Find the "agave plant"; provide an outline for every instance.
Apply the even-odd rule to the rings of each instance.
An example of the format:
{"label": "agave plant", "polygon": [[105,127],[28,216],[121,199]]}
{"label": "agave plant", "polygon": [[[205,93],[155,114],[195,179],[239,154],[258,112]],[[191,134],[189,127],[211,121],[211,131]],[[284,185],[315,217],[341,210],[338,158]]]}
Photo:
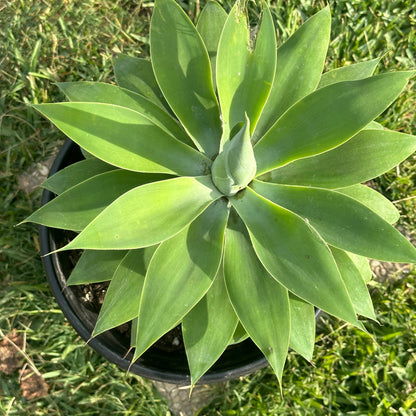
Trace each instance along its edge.
{"label": "agave plant", "polygon": [[271,11],[265,4],[256,30],[250,29],[245,9],[238,1],[228,15],[218,3],[208,2],[195,26],[174,0],[156,0],[150,30],[151,60],[120,55],[113,61],[117,85],[92,82],[62,83],[58,85],[70,101],[33,106],[86,151],[86,159],[69,166],[48,179],[43,186],[59,195],[26,219],[46,226],[72,230],[80,234],[60,250],[83,249],[83,254],[68,281],[69,285],[111,280],[92,337],[131,320],[135,360],[163,335],[180,323],[193,385],[198,381],[230,344],[249,336],[266,357],[280,381],[289,347],[311,361],[315,335],[315,307],[364,330],[357,316],[376,319],[367,287],[371,274],[367,258],[398,262],[416,262],[416,249],[392,225],[400,216],[392,203],[362,183],[390,169],[416,150],[416,137],[385,129],[374,120],[396,99],[414,72],[383,73],[373,76],[378,60],[371,60],[322,73],[329,41],[331,18],[329,8],[322,9],[278,48]]}

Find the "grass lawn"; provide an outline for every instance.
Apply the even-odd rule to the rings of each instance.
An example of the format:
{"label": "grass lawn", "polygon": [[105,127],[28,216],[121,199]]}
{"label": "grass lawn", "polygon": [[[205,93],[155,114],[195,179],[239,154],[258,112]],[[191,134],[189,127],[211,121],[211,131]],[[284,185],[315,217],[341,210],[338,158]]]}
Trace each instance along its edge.
{"label": "grass lawn", "polygon": [[[49,160],[64,141],[65,137],[27,105],[64,100],[54,82],[87,80],[114,82],[110,58],[120,52],[143,57],[149,54],[148,31],[153,2],[126,0],[12,0],[0,2],[0,340],[14,328],[22,335],[24,355],[21,364],[42,375],[49,388],[49,394],[43,398],[29,400],[23,396],[18,371],[8,374],[0,372],[0,411],[5,415],[144,415],[169,415],[168,406],[147,380],[123,372],[104,360],[84,344],[63,317],[47,286],[39,257],[39,245],[36,226],[30,224],[14,227],[40,205],[41,189],[28,192],[24,181]],[[387,280],[375,279],[371,284],[378,323],[367,322],[366,326],[374,338],[328,317],[323,318],[318,335],[313,366],[292,352],[289,356],[283,379],[282,397],[275,377],[269,368],[226,384],[220,394],[201,411],[200,415],[300,415],[416,415],[416,268],[403,266],[390,273]],[[379,71],[415,68],[416,44],[416,8],[413,0],[329,0],[334,21],[326,69],[381,56]],[[403,231],[416,237],[416,159],[414,155],[397,168],[375,180],[375,187],[396,203],[402,215],[399,224]],[[282,42],[305,20],[328,3],[320,0],[272,1],[272,11]],[[386,127],[416,134],[416,102],[414,78],[401,96],[378,120]],[[191,17],[195,17],[204,5],[202,0],[181,1]],[[232,0],[223,0],[224,7],[229,10]]]}

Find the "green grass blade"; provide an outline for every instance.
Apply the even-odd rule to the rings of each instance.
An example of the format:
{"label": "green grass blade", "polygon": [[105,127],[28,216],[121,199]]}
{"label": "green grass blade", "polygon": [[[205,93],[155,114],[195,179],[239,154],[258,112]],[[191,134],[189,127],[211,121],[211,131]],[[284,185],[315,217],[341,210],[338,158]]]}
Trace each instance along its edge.
{"label": "green grass blade", "polygon": [[187,144],[193,146],[193,142],[179,124],[169,114],[154,103],[141,95],[123,88],[110,84],[95,82],[87,82],[74,82],[58,83],[59,88],[63,91],[69,100],[75,102],[95,102],[112,104],[126,107],[138,112],[147,118],[167,133]]}
{"label": "green grass blade", "polygon": [[355,325],[359,325],[348,294],[331,253],[323,240],[311,226],[297,215],[271,202],[259,195],[250,188],[246,188],[245,192],[230,200],[232,204],[248,228],[255,252],[264,266],[273,277],[293,293],[304,300],[333,315]]}
{"label": "green grass blade", "polygon": [[400,217],[400,213],[397,209],[394,204],[378,192],[366,185],[357,184],[347,187],[338,189],[336,191],[355,199],[373,211],[382,218],[389,223],[392,224],[396,223]]}
{"label": "green grass blade", "polygon": [[[136,359],[160,337],[180,322],[184,317],[201,299],[209,289],[219,269],[223,248],[224,232],[228,215],[227,203],[222,199],[211,206],[186,228],[172,238],[162,243],[153,256],[148,269],[140,303],[136,348],[134,359]],[[176,215],[181,211],[174,211]]]}
{"label": "green grass blade", "polygon": [[214,364],[224,351],[232,339],[238,322],[238,319],[228,297],[225,285],[223,267],[220,267],[212,285],[204,297],[198,303],[184,318],[182,322],[182,328],[185,348],[191,375],[191,382],[193,386],[205,372]]}
{"label": "green grass blade", "polygon": [[290,324],[290,338],[289,347],[309,361],[312,360],[315,342],[316,322],[314,306],[307,302],[292,294],[289,295],[290,306],[290,315],[291,319]]}
{"label": "green grass blade", "polygon": [[94,176],[108,171],[117,169],[117,168],[93,157],[89,159],[80,161],[72,164],[59,171],[50,177],[44,182],[40,186],[58,195],[72,187]]}
{"label": "green grass blade", "polygon": [[353,198],[335,191],[323,189],[273,184],[255,181],[252,188],[265,198],[297,214],[312,225],[327,243],[341,249],[355,253],[359,255],[384,261],[416,263],[416,249],[401,233],[371,210]]}
{"label": "green grass blade", "polygon": [[222,144],[230,139],[230,133],[236,124],[245,122],[246,114],[250,120],[251,134],[255,127],[270,91],[274,76],[276,61],[276,46],[275,31],[269,8],[264,4],[261,23],[254,48],[250,50],[249,29],[246,16],[242,9],[241,2],[237,2],[231,11],[225,24],[218,47],[217,64],[217,87],[221,107],[223,126]]}
{"label": "green grass blade", "polygon": [[113,64],[116,81],[119,86],[140,94],[160,107],[170,110],[170,109],[157,83],[150,60],[120,54],[115,58],[113,60]]}
{"label": "green grass blade", "polygon": [[109,205],[124,193],[143,184],[162,180],[167,178],[167,175],[157,174],[145,174],[117,169],[97,175],[69,189],[41,207],[26,219],[25,222],[32,222],[51,227],[76,231],[81,231],[98,215]]}
{"label": "green grass blade", "polygon": [[133,110],[111,104],[101,103],[70,102],[66,103],[45,104],[33,106],[51,121],[70,138],[96,157],[108,163],[124,169],[142,172],[165,173],[194,176],[203,175],[210,164],[210,160],[205,157],[196,150],[177,140],[157,126],[146,117]]}
{"label": "green grass blade", "polygon": [[379,75],[361,80],[336,83],[316,91],[297,102],[283,115],[254,147],[258,169],[258,175],[277,168],[295,160],[324,152],[342,144],[354,135],[387,108],[399,94],[405,86],[408,80],[414,73],[403,71]]}
{"label": "green grass blade", "polygon": [[85,250],[82,254],[71,273],[67,281],[67,286],[96,283],[111,280],[115,271],[127,252],[123,250],[107,251]]}
{"label": "green grass blade", "polygon": [[392,131],[391,130],[363,130],[342,145],[325,153],[311,157],[295,161],[272,172],[266,177],[267,181],[286,184],[332,188],[346,187],[372,179],[391,169],[410,155],[416,150],[416,136],[409,135]]}
{"label": "green grass blade", "polygon": [[108,288],[95,326],[92,335],[95,336],[103,332],[136,318],[138,314],[141,295],[147,268],[146,259],[153,254],[157,246],[134,250],[130,250],[120,263],[115,272]]}
{"label": "green grass blade", "polygon": [[215,1],[209,1],[203,9],[199,17],[196,27],[202,38],[206,47],[209,56],[211,68],[212,78],[214,89],[216,89],[216,61],[218,45],[223,27],[227,18],[227,14],[220,4]]}
{"label": "green grass blade", "polygon": [[254,132],[254,142],[261,138],[286,110],[297,101],[314,91],[320,79],[324,65],[330,37],[331,17],[328,6],[309,19],[282,45],[277,49],[277,57],[276,72],[271,91],[258,123]]}
{"label": "green grass blade", "polygon": [[288,350],[290,327],[290,317],[288,291],[283,286],[270,276],[258,259],[251,245],[249,237],[241,220],[235,214],[230,220],[226,233],[226,240],[224,260],[224,270],[227,289],[231,302],[241,322],[248,334],[267,358],[280,382]]}
{"label": "green grass blade", "polygon": [[152,18],[150,32],[151,58],[154,72],[158,83],[167,101],[182,124],[193,139],[197,147],[210,157],[218,153],[221,129],[218,104],[213,87],[209,58],[204,43],[195,27],[180,6],[173,0],[156,0]]}
{"label": "green grass blade", "polygon": [[366,78],[372,76],[381,59],[377,58],[372,60],[366,61],[340,67],[327,72],[322,75],[319,83],[318,88],[319,89],[338,82],[358,80]]}
{"label": "green grass blade", "polygon": [[359,270],[346,252],[332,247],[331,250],[352,301],[356,313],[374,320],[376,319],[372,302],[368,289],[363,279]]}
{"label": "green grass blade", "polygon": [[134,249],[154,245],[171,237],[179,232],[191,222],[214,201],[222,196],[215,188],[209,177],[182,177],[151,183],[137,187],[124,194],[105,209],[73,240],[61,250],[78,248],[91,249]]}

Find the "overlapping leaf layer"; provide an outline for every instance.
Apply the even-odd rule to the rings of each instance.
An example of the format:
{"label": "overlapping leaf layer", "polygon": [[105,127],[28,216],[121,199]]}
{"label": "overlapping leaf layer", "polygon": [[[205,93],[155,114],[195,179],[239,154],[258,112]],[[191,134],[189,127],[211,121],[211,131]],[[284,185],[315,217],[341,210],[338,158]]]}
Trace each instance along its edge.
{"label": "overlapping leaf layer", "polygon": [[120,55],[113,63],[118,86],[87,82],[58,84],[71,102],[34,106],[89,154],[89,158],[64,169],[43,184],[59,196],[33,214],[28,221],[79,232],[78,236],[61,250],[81,249],[85,250],[67,284],[78,284],[111,280],[93,336],[134,319],[134,360],[173,327],[181,323],[193,385],[214,363],[229,344],[248,335],[266,356],[280,381],[289,346],[310,361],[315,341],[315,306],[362,329],[357,315],[376,319],[366,284],[370,278],[367,257],[400,262],[416,262],[416,250],[392,225],[399,216],[393,204],[362,183],[397,165],[416,150],[416,137],[384,129],[372,121],[394,101],[413,74],[407,71],[372,75],[378,60],[355,64],[322,74],[330,33],[330,12],[328,7],[309,19],[287,42],[277,47],[273,18],[265,5],[257,30],[250,28],[241,2],[237,2],[228,15],[219,4],[209,1],[195,26],[174,0],[156,0],[150,33],[151,61]]}

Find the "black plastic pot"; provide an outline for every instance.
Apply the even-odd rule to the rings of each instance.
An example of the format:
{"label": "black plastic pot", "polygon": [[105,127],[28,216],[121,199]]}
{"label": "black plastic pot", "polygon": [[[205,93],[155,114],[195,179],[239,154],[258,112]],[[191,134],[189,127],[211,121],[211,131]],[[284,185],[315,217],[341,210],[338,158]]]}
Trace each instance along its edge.
{"label": "black plastic pot", "polygon": [[[152,380],[161,381],[174,384],[190,384],[189,370],[184,352],[168,353],[153,346],[131,365],[132,353],[128,353],[130,345],[128,336],[124,336],[117,331],[108,331],[88,341],[88,345],[108,360],[123,369]],[[87,309],[76,295],[72,287],[64,287],[74,265],[70,261],[71,251],[65,251],[42,257],[48,281],[54,295],[65,316],[76,331],[85,341],[89,340],[98,315]],[[227,349],[216,363],[200,380],[200,384],[219,382],[237,378],[269,365],[264,356],[251,340],[246,340]],[[68,139],[57,156],[51,169],[49,175],[53,174],[67,166],[83,159],[80,149],[77,144]],[[67,236],[64,231],[40,226],[40,243],[42,256],[47,254],[66,243]],[[54,194],[45,189],[41,204],[45,204],[53,198]]]}

